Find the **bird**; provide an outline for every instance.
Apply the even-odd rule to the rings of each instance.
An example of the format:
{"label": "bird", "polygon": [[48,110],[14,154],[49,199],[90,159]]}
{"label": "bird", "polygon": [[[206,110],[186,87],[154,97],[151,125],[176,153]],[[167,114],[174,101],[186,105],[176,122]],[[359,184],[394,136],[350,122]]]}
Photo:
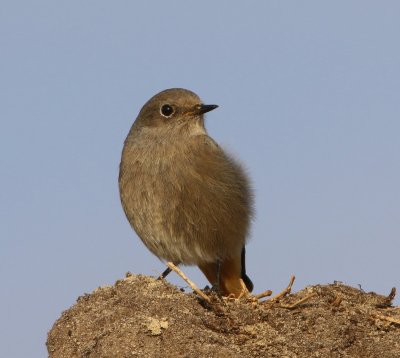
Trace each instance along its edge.
{"label": "bird", "polygon": [[253,283],[247,275],[245,265],[246,246],[253,214],[253,198],[252,189],[246,172],[236,159],[225,151],[209,136],[205,127],[204,115],[219,106],[204,104],[196,93],[182,88],[171,88],[156,94],[143,105],[124,142],[121,158],[119,176],[119,188],[122,207],[131,226],[148,249],[161,260],[179,265],[195,265],[200,269],[214,288],[223,296],[242,297],[244,288],[249,293],[253,288]]}

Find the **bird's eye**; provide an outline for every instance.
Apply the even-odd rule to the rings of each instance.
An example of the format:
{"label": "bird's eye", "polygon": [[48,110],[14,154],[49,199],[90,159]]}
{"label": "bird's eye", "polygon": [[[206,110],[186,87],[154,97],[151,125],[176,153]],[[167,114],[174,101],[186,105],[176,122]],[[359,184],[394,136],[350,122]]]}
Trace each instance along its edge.
{"label": "bird's eye", "polygon": [[169,118],[174,113],[174,109],[171,105],[167,104],[165,104],[161,107],[160,112],[162,116]]}

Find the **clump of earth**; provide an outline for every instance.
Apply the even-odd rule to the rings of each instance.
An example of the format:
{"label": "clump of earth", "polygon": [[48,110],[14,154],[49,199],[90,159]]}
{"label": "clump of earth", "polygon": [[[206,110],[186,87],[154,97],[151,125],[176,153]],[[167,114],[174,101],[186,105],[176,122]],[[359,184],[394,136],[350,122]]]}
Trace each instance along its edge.
{"label": "clump of earth", "polygon": [[81,295],[73,306],[62,313],[48,334],[47,347],[50,358],[95,357],[205,357],[232,358],[277,357],[282,358],[297,357],[372,357],[387,358],[400,357],[400,307],[392,307],[395,289],[387,296],[370,293],[338,283],[323,285],[309,286],[296,293],[282,292],[282,296],[268,297],[258,300],[254,298],[232,299],[223,299],[209,292],[210,303],[192,293],[186,293],[165,281],[146,276],[128,274],[126,278],[118,281],[112,286],[100,287],[90,294]]}

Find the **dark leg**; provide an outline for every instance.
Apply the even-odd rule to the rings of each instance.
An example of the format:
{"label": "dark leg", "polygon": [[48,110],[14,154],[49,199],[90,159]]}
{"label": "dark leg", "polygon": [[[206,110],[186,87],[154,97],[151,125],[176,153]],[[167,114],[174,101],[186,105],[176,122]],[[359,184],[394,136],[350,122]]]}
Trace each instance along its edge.
{"label": "dark leg", "polygon": [[213,286],[212,289],[213,290],[219,295],[221,293],[220,288],[221,269],[221,261],[218,259],[216,263],[216,281]]}
{"label": "dark leg", "polygon": [[217,283],[216,283],[218,288],[218,290],[220,285],[221,271],[221,262],[218,258],[217,263]]}
{"label": "dark leg", "polygon": [[165,279],[165,278],[172,270],[171,268],[167,267],[163,273],[156,279],[159,280]]}

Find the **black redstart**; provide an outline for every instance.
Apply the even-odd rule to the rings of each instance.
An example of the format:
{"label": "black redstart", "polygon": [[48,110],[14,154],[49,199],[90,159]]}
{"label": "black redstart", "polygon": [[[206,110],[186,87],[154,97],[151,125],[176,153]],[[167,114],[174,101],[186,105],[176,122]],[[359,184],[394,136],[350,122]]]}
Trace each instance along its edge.
{"label": "black redstart", "polygon": [[254,286],[245,271],[245,245],[252,213],[252,195],[248,180],[241,166],[231,157],[223,151],[213,139],[209,137],[204,126],[204,114],[218,107],[217,105],[204,105],[196,94],[188,90],[176,88],[163,91],[154,96],[144,105],[132,126],[124,143],[120,165],[119,186],[122,205],[129,222],[148,249],[160,259],[172,262],[177,265],[197,265],[211,283],[217,287],[223,295],[233,294],[237,297],[242,294],[244,284],[250,292]]}

